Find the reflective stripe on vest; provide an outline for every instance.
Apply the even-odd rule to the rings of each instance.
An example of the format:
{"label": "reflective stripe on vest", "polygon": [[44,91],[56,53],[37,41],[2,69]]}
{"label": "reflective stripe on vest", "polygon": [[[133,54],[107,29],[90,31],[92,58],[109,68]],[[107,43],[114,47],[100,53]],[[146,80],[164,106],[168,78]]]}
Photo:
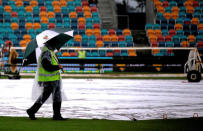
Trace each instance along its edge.
{"label": "reflective stripe on vest", "polygon": [[[40,64],[39,68],[38,71],[39,69],[38,80],[40,82],[44,82],[53,81],[60,80],[60,74],[59,70],[55,71],[48,71],[44,69],[41,63],[42,61],[42,56],[40,56],[40,61],[39,59]],[[45,51],[49,51],[51,54],[51,64],[54,65],[58,65],[58,61],[55,54],[52,50],[49,50],[45,45],[42,50],[42,54],[41,52],[42,55]]]}

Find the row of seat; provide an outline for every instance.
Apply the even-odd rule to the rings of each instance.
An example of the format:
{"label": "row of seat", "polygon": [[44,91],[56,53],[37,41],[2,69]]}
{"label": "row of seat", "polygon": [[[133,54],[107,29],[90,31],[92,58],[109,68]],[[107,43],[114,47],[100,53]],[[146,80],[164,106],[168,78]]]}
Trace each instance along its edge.
{"label": "row of seat", "polygon": [[48,1],[50,0],[46,1],[37,0],[25,1],[26,0],[22,1],[24,0],[13,1],[9,0],[11,1],[3,1],[1,3],[0,1],[1,5],[5,6],[12,5],[16,5],[17,7],[22,6],[33,6],[31,7],[40,6],[58,6],[62,7],[67,6],[85,6],[89,5],[89,4],[88,0],[84,0],[80,1],[81,0],[68,1],[64,0],[56,1],[58,0]]}
{"label": "row of seat", "polygon": [[[103,57],[108,56],[106,57],[121,56],[137,56],[136,51],[137,50],[131,49],[129,50],[98,50],[100,51],[96,50],[87,50],[86,53],[86,57]],[[62,53],[63,58],[64,57],[68,57],[70,56],[72,57],[76,57],[78,56],[78,52],[74,50],[68,50],[70,51],[66,51]]]}

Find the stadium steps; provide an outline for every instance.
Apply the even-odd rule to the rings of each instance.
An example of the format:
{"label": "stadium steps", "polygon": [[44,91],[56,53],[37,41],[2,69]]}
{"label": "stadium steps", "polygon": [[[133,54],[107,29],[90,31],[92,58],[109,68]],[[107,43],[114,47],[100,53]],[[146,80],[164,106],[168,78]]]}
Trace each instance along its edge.
{"label": "stadium steps", "polygon": [[99,0],[98,5],[99,12],[101,21],[102,28],[108,29],[112,29],[112,28],[116,29],[117,27],[117,18],[115,8],[115,3],[114,1],[104,0]]}

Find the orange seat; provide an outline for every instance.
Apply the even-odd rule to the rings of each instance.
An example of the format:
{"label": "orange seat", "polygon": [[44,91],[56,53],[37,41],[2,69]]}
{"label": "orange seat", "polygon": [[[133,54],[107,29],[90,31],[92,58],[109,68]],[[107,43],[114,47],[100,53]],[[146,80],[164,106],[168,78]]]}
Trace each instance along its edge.
{"label": "orange seat", "polygon": [[156,8],[162,6],[162,2],[160,1],[155,1],[154,4]]}
{"label": "orange seat", "polygon": [[136,50],[134,49],[129,49],[128,51],[128,55],[131,56],[138,56],[136,54]]}
{"label": "orange seat", "polygon": [[31,40],[31,36],[29,34],[25,34],[23,37],[24,40],[27,41]]}
{"label": "orange seat", "polygon": [[26,23],[25,26],[26,29],[28,30],[32,28],[33,28],[33,24],[31,23]]}
{"label": "orange seat", "polygon": [[94,29],[94,34],[96,37],[101,35],[101,30],[99,29]]}
{"label": "orange seat", "polygon": [[12,12],[12,10],[11,6],[8,5],[4,6],[5,13],[6,12]]}
{"label": "orange seat", "polygon": [[17,7],[23,6],[23,1],[19,0],[17,0],[15,3]]}
{"label": "orange seat", "polygon": [[103,47],[104,45],[103,41],[96,41],[96,47]]}
{"label": "orange seat", "polygon": [[87,29],[86,31],[86,35],[89,36],[91,36],[93,34],[93,30],[91,29]]}
{"label": "orange seat", "polygon": [[21,40],[20,43],[21,48],[22,47],[26,47],[27,45],[27,44],[26,40]]}
{"label": "orange seat", "polygon": [[42,12],[41,11],[39,15],[41,16],[39,17],[47,17],[47,12],[43,11]]}
{"label": "orange seat", "polygon": [[157,42],[157,36],[155,35],[150,35],[149,37],[149,41],[150,43],[155,42]]}
{"label": "orange seat", "polygon": [[67,6],[67,2],[65,0],[61,0],[63,1],[60,1],[60,6],[62,7],[66,7]]}
{"label": "orange seat", "polygon": [[165,12],[165,8],[161,6],[157,8],[157,11],[160,13],[164,13]]}
{"label": "orange seat", "polygon": [[177,12],[172,12],[171,14],[171,18],[173,18],[175,20],[179,17]]}
{"label": "orange seat", "polygon": [[123,33],[124,36],[131,35],[131,33],[130,29],[125,29],[124,28]]}
{"label": "orange seat", "polygon": [[63,52],[62,55],[64,57],[70,56],[71,55],[67,52]]}
{"label": "orange seat", "polygon": [[103,40],[107,42],[111,41],[111,36],[109,35],[104,35],[103,38]]}
{"label": "orange seat", "polygon": [[80,35],[75,35],[74,37],[74,41],[81,42],[82,40],[82,36]]}
{"label": "orange seat", "polygon": [[199,18],[192,18],[191,23],[197,25],[199,24]]}
{"label": "orange seat", "polygon": [[54,6],[54,12],[58,13],[61,12],[61,7],[59,6]]}
{"label": "orange seat", "polygon": [[33,26],[35,30],[38,29],[42,28],[41,27],[40,23],[34,23]]}
{"label": "orange seat", "polygon": [[185,1],[184,4],[186,8],[190,6],[192,6],[192,2],[190,1]]}
{"label": "orange seat", "polygon": [[186,38],[188,38],[188,42],[195,42],[195,36],[194,35],[190,35]]}
{"label": "orange seat", "polygon": [[55,13],[50,11],[49,13],[48,11],[48,18],[55,18]]}
{"label": "orange seat", "polygon": [[79,19],[78,17],[78,23],[79,25],[84,24],[85,24],[86,19],[84,17],[80,17]]}
{"label": "orange seat", "polygon": [[186,8],[186,12],[188,13],[192,13],[193,15],[194,11],[194,7],[193,6],[189,6],[187,7]]}
{"label": "orange seat", "polygon": [[18,23],[11,23],[11,26],[12,30],[15,30],[19,28],[19,27]]}
{"label": "orange seat", "polygon": [[90,7],[88,6],[84,6],[83,8],[83,12],[89,12],[90,11]]}
{"label": "orange seat", "polygon": [[177,12],[175,13],[179,13],[179,7],[177,6],[173,6],[175,7],[172,7],[171,11],[172,9],[172,13]]}
{"label": "orange seat", "polygon": [[113,42],[117,42],[118,40],[118,36],[116,35],[112,35],[111,38],[112,43]]}
{"label": "orange seat", "polygon": [[31,12],[32,14],[32,6],[26,6],[25,9],[27,12]]}
{"label": "orange seat", "polygon": [[41,17],[41,23],[46,23],[47,24],[49,22],[47,17]]}
{"label": "orange seat", "polygon": [[182,47],[188,47],[189,46],[189,42],[187,41],[182,41],[181,43]]}
{"label": "orange seat", "polygon": [[156,36],[158,36],[162,35],[162,31],[159,29],[157,29],[154,31]]}
{"label": "orange seat", "polygon": [[155,31],[152,29],[148,29],[147,32],[147,36],[149,37],[151,35],[155,35]]}
{"label": "orange seat", "polygon": [[164,17],[168,20],[171,18],[171,14],[169,13],[164,13]]}
{"label": "orange seat", "polygon": [[52,4],[53,8],[55,6],[60,6],[60,2],[55,0],[53,2],[52,0]]}
{"label": "orange seat", "polygon": [[92,16],[91,12],[84,12],[85,19],[86,18],[91,18]]}
{"label": "orange seat", "polygon": [[160,51],[159,49],[158,49],[152,49],[152,54],[154,55],[161,52]]}
{"label": "orange seat", "polygon": [[175,24],[175,30],[183,30],[183,25],[181,24]]}
{"label": "orange seat", "polygon": [[203,30],[203,24],[199,24],[198,26],[198,30]]}
{"label": "orange seat", "polygon": [[70,18],[77,18],[77,13],[75,12],[70,12],[69,15]]}
{"label": "orange seat", "polygon": [[34,0],[30,1],[30,6],[34,7],[37,6],[38,6],[38,1]]}

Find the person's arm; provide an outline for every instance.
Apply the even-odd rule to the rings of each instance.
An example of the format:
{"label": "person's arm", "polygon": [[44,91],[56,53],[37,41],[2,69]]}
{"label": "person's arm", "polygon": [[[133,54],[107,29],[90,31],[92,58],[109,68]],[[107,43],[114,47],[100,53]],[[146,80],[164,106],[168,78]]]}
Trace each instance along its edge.
{"label": "person's arm", "polygon": [[49,51],[45,51],[42,55],[42,63],[41,63],[44,69],[48,71],[55,71],[60,69],[61,67],[58,65],[52,65],[51,62],[51,53]]}

